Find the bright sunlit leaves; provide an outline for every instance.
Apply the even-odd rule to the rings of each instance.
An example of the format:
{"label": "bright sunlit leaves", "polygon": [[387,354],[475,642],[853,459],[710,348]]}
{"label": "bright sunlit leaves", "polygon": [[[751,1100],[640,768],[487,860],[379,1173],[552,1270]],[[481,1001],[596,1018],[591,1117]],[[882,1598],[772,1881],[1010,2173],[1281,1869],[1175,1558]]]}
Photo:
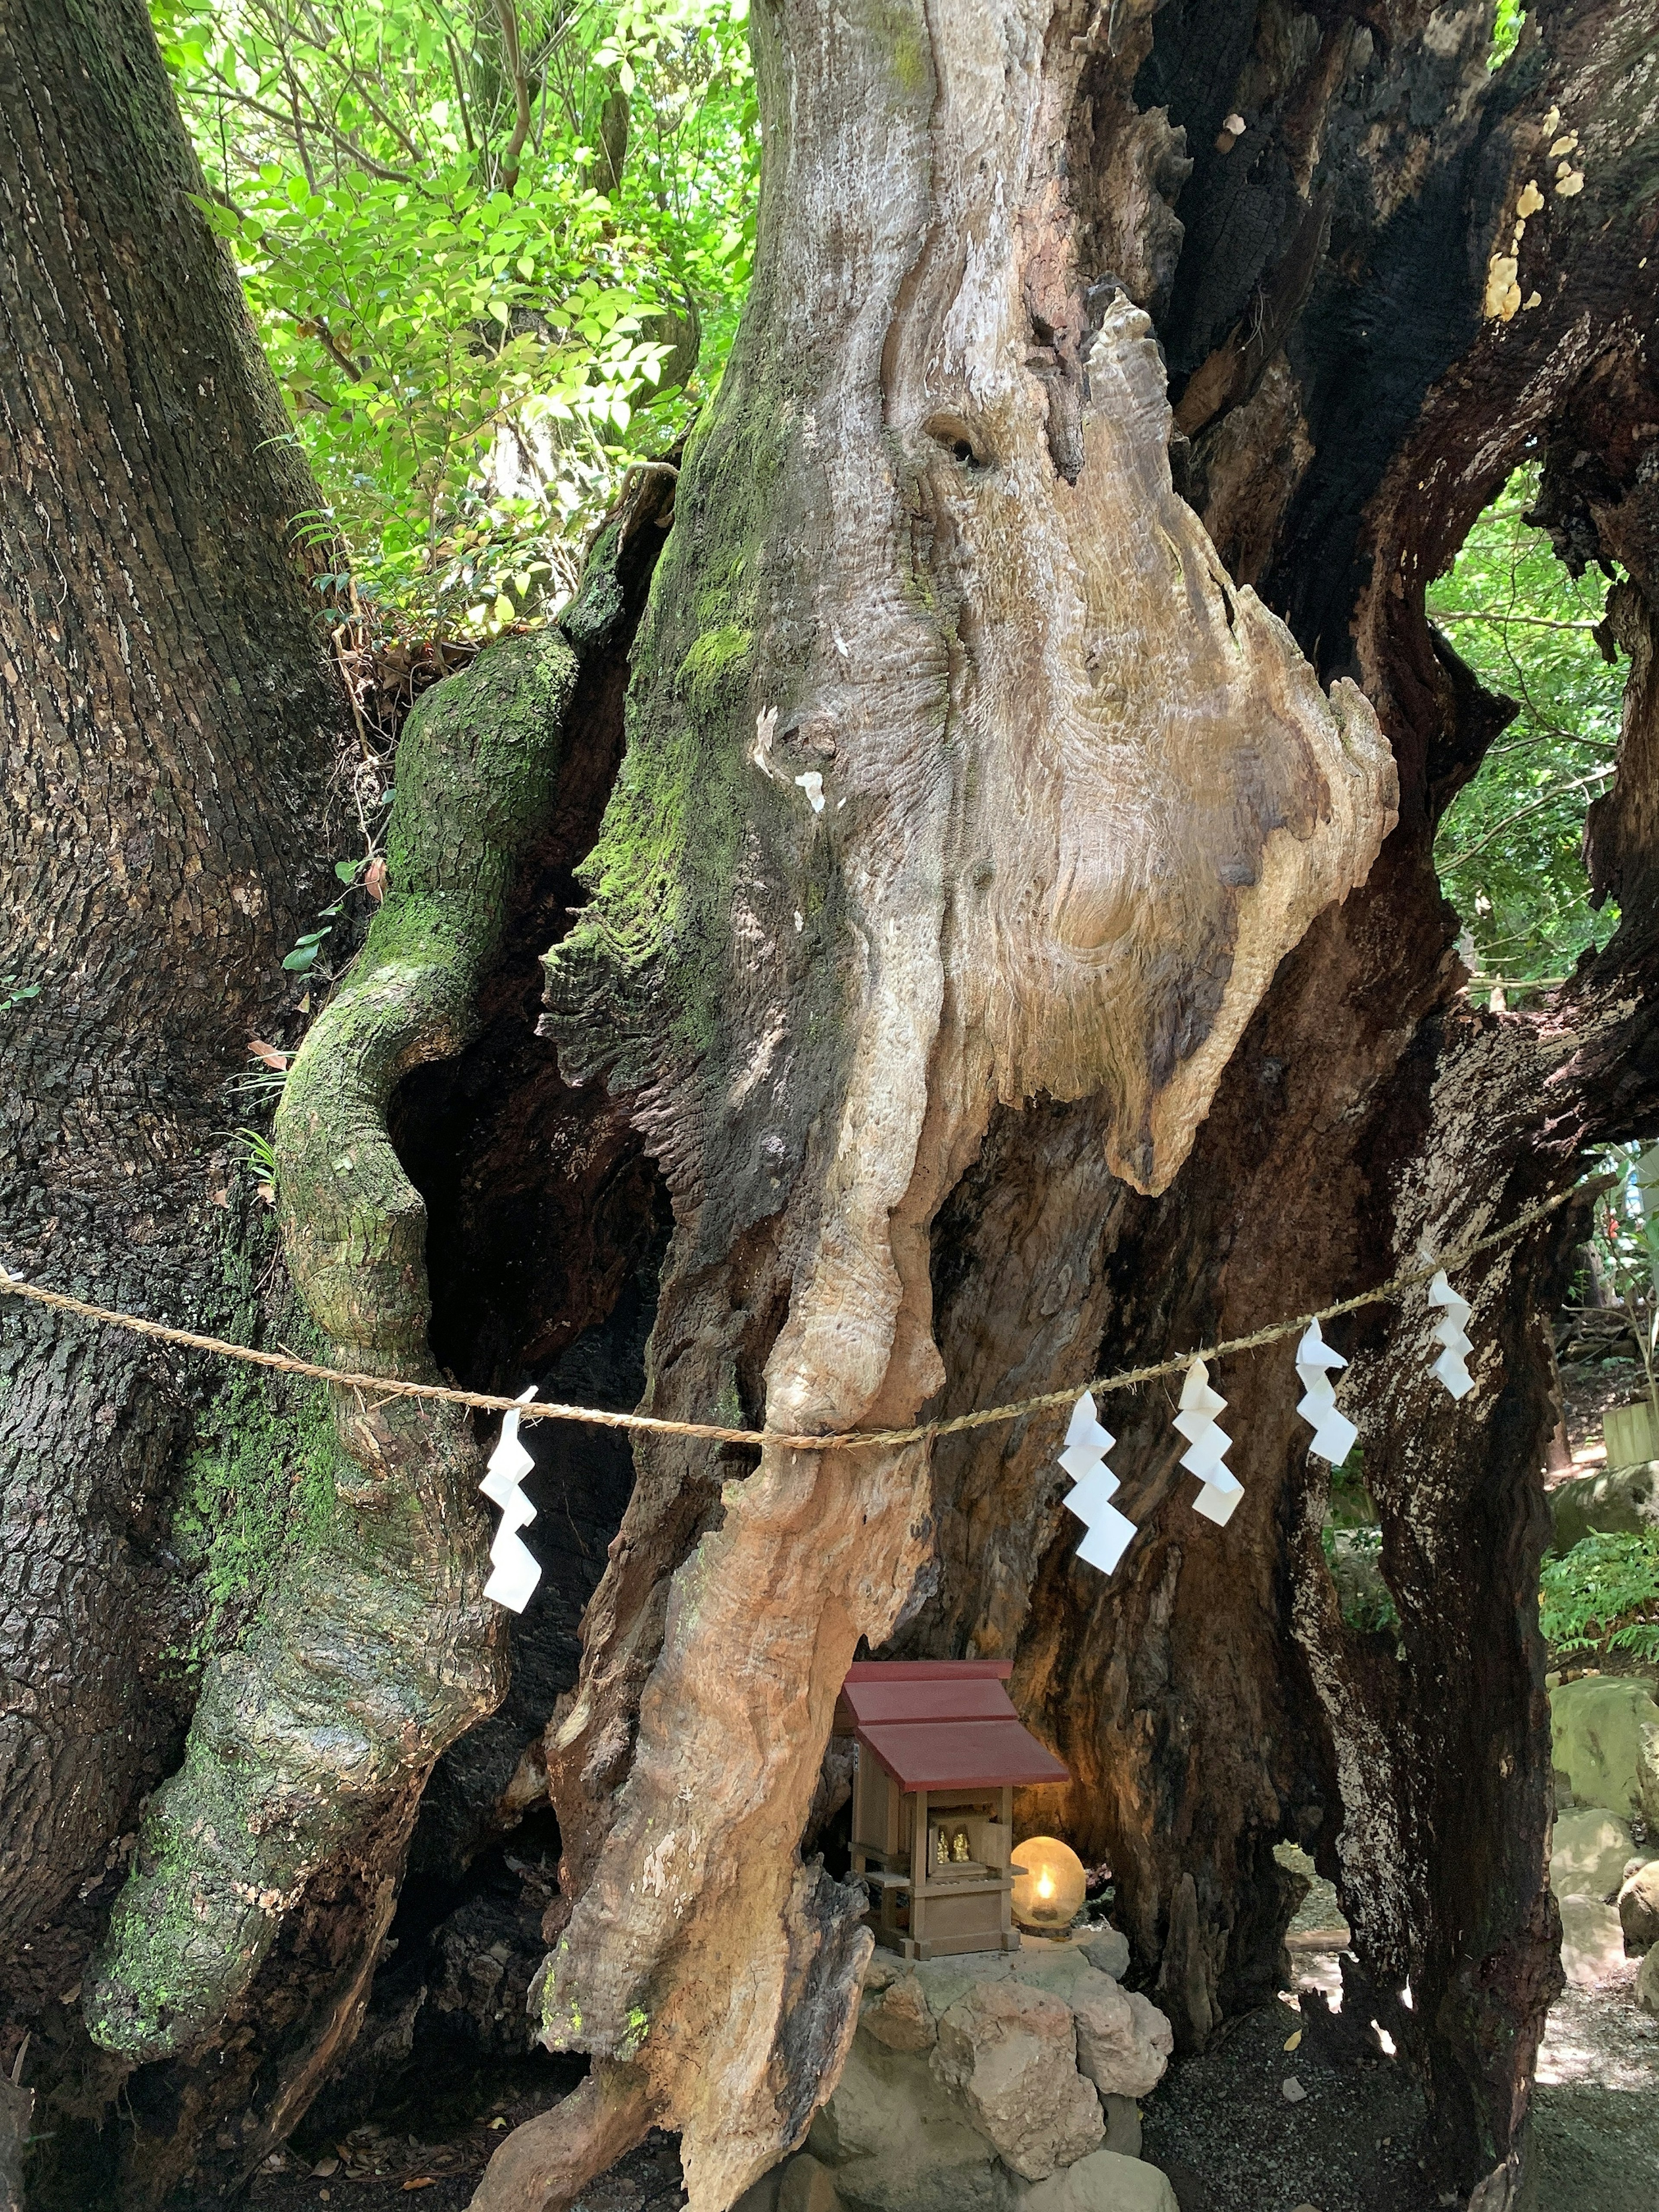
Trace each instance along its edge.
{"label": "bright sunlit leaves", "polygon": [[[498,7],[453,11],[436,0],[156,0],[151,12],[208,179],[204,212],[235,255],[252,308],[328,504],[304,534],[331,549],[326,588],[349,574],[356,603],[428,634],[497,627],[527,611],[519,580],[538,575],[537,602],[557,601],[573,580],[583,537],[631,461],[671,446],[718,377],[749,276],[758,152],[743,0],[665,0],[578,8],[518,0],[511,14],[525,80],[522,104]],[[625,118],[626,149],[619,185],[609,164]]]}
{"label": "bright sunlit leaves", "polygon": [[1489,690],[1516,700],[1521,713],[1492,747],[1474,781],[1454,800],[1441,826],[1435,853],[1441,879],[1471,939],[1479,996],[1498,978],[1504,986],[1560,980],[1586,945],[1605,944],[1619,918],[1612,905],[1593,912],[1580,848],[1586,809],[1610,781],[1617,744],[1625,671],[1602,623],[1608,580],[1594,567],[1576,580],[1556,557],[1547,536],[1523,519],[1538,494],[1535,465],[1517,472],[1477,523],[1451,571],[1429,591],[1429,613]]}

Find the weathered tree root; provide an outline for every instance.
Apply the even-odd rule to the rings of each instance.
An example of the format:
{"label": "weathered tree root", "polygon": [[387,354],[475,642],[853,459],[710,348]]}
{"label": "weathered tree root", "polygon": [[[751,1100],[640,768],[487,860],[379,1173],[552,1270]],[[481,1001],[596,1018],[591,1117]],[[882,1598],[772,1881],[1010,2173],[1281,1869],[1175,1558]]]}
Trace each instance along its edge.
{"label": "weathered tree root", "polygon": [[565,2212],[588,2183],[629,2150],[651,2125],[650,2100],[644,2079],[631,2067],[601,2061],[572,2094],[513,2131],[498,2149],[470,2204],[469,2212]]}
{"label": "weathered tree root", "polygon": [[[398,1792],[421,1784],[443,1748],[498,1703],[506,1686],[500,1615],[484,1603],[488,1516],[475,1494],[479,1455],[463,1416],[397,1400],[375,1407],[341,1392],[336,1407],[337,1506],[321,1544],[289,1562],[241,1649],[220,1657],[206,1679],[180,1771],[155,1795],[136,1861],[90,1978],[86,2014],[95,2040],[137,2060],[173,2056],[199,2044],[243,1994],[308,1881],[381,1817]],[[615,565],[641,508],[655,509],[659,487],[645,484],[599,543],[581,596],[559,626],[499,646],[418,702],[399,745],[387,893],[357,964],[311,1031],[292,1068],[276,1129],[283,1229],[291,1273],[339,1365],[436,1376],[428,1346],[424,1205],[392,1149],[384,1119],[395,1085],[416,1064],[456,1052],[467,1038],[478,981],[499,945],[516,861],[550,817],[581,652],[608,641],[621,605]]]}

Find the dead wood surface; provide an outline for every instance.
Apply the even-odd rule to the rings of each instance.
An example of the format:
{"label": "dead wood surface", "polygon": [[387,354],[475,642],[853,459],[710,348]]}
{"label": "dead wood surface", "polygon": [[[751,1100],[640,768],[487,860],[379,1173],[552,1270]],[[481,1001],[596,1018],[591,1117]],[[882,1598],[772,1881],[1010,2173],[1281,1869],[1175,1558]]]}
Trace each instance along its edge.
{"label": "dead wood surface", "polygon": [[[858,18],[810,40],[787,9],[759,29],[769,209],[748,330],[686,483],[629,731],[639,778],[676,771],[667,678],[697,644],[699,562],[721,558],[714,498],[767,408],[789,426],[757,544],[754,642],[699,744],[741,823],[729,884],[734,955],[695,1040],[640,1002],[623,1048],[595,1033],[607,915],[550,964],[551,1026],[576,1060],[657,1083],[641,1113],[678,1209],[648,1402],[658,1412],[730,1401],[826,1426],[997,1401],[1330,1297],[1571,1177],[1587,1143],[1652,1114],[1652,945],[1638,908],[1556,1014],[1468,1015],[1430,858],[1435,822],[1505,719],[1428,630],[1422,590],[1539,432],[1583,445],[1601,472],[1571,526],[1651,577],[1632,420],[1652,422],[1638,337],[1653,310],[1631,276],[1649,234],[1648,27],[1594,5],[1542,9],[1511,75],[1491,79],[1478,10],[1448,32],[1406,4],[1377,26],[1261,17],[1214,0],[1087,22],[933,10],[902,71],[866,50]],[[1396,1650],[1341,1625],[1317,1542],[1323,1488],[1271,1361],[1237,1380],[1244,1506],[1224,1537],[1191,1520],[1161,1396],[1134,1410],[1114,1462],[1146,1536],[1111,1588],[1072,1564],[1051,1462],[1058,1423],[846,1479],[833,1460],[759,1466],[643,1446],[639,1484],[588,1620],[582,1677],[546,1749],[567,1856],[544,2001],[549,2034],[645,2069],[660,2122],[682,2128],[691,2201],[713,2211],[796,2139],[783,2020],[806,1869],[793,1863],[835,1680],[854,1649],[1013,1653],[1017,1688],[1077,1777],[1053,1818],[1117,1865],[1135,1948],[1189,2048],[1272,1987],[1286,1904],[1270,1847],[1296,1835],[1342,1885],[1359,1955],[1350,2013],[1389,2025],[1427,2076],[1437,2169],[1507,2201],[1555,1950],[1540,1859],[1548,1783],[1534,1602],[1545,1399],[1527,1316],[1560,1279],[1567,1224],[1472,1271],[1486,1395],[1461,1414],[1424,1377],[1419,1320],[1364,1322],[1350,1336],[1401,1629]],[[1540,305],[1483,319],[1488,267],[1563,113],[1583,120],[1587,185],[1529,223]],[[1398,762],[1400,827],[1371,866],[1394,799],[1340,686],[1328,708],[1266,608],[1279,608],[1324,676],[1359,681]],[[1619,834],[1642,817],[1643,685],[1626,732]],[[1164,342],[1176,398],[1178,501],[1146,313]],[[1217,141],[1235,107],[1249,121],[1241,150]]]}

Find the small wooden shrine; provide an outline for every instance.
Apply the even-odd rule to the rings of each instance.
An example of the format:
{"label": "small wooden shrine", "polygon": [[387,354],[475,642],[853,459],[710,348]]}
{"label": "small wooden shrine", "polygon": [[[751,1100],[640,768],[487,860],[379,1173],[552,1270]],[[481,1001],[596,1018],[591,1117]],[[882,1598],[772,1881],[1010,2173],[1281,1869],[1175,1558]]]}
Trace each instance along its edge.
{"label": "small wooden shrine", "polygon": [[870,1921],[879,1943],[915,1960],[1020,1947],[1011,1918],[1013,1787],[1065,1782],[1068,1772],[1023,1726],[1005,1689],[1012,1662],[988,1661],[854,1663],[836,1705],[836,1732],[854,1736],[856,1749],[852,1820],[852,1867],[872,1892]]}

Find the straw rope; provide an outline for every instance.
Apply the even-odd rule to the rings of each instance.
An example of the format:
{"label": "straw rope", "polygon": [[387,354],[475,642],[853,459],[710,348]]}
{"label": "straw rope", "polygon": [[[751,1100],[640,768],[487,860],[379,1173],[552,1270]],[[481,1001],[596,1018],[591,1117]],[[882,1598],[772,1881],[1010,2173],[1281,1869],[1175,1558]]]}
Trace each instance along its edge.
{"label": "straw rope", "polygon": [[1498,1231],[1448,1249],[1426,1262],[1346,1299],[1181,1355],[1007,1404],[898,1429],[806,1435],[749,1430],[552,1402],[521,1402],[514,1397],[468,1391],[443,1384],[342,1370],[283,1352],[252,1348],[100,1306],[0,1273],[0,1292],[164,1343],[356,1390],[381,1402],[394,1397],[409,1397],[501,1413],[517,1411],[523,1420],[550,1420],[751,1446],[817,1451],[896,1447],[1017,1420],[1033,1413],[1071,1407],[1084,1391],[1100,1396],[1186,1370],[1195,1358],[1213,1361],[1264,1346],[1300,1333],[1310,1325],[1402,1297],[1442,1268],[1453,1269],[1521,1236],[1565,1204],[1589,1197],[1621,1180],[1616,1174],[1586,1181],[1523,1212]]}

